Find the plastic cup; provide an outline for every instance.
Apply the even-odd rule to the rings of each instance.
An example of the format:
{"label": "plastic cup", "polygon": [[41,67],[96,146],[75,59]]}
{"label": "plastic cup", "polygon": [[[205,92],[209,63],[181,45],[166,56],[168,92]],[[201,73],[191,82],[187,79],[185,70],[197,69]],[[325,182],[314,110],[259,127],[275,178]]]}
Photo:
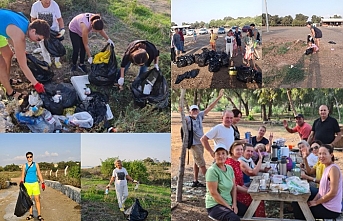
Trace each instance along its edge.
{"label": "plastic cup", "polygon": [[290,144],[288,146],[290,151],[291,149],[292,151],[293,146],[294,145]]}

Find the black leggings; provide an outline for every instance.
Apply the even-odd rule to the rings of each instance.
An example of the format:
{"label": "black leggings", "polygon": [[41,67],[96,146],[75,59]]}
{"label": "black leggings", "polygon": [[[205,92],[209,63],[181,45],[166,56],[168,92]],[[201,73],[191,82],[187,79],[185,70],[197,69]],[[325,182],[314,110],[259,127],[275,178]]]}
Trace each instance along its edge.
{"label": "black leggings", "polygon": [[172,48],[171,49],[171,60],[172,62],[176,62],[176,56],[174,47]]}
{"label": "black leggings", "polygon": [[[310,208],[312,214],[315,219],[332,219],[336,218],[340,216],[340,213],[334,212],[327,209],[321,204],[319,204],[319,205],[311,207]],[[292,202],[292,205],[294,213],[294,217],[297,219],[301,219],[305,220],[305,218],[299,205],[297,202]]]}
{"label": "black leggings", "polygon": [[85,57],[86,53],[84,45],[81,37],[77,34],[71,31],[69,31],[73,49],[72,60],[72,62],[75,66],[76,64],[78,59],[79,51],[80,53],[80,64],[84,64]]}
{"label": "black leggings", "polygon": [[217,220],[222,221],[238,221],[241,219],[238,217],[243,217],[247,209],[247,206],[237,201],[238,213],[239,214],[235,214],[233,211],[226,207],[222,205],[218,204],[216,206],[207,209],[208,213],[208,215]]}

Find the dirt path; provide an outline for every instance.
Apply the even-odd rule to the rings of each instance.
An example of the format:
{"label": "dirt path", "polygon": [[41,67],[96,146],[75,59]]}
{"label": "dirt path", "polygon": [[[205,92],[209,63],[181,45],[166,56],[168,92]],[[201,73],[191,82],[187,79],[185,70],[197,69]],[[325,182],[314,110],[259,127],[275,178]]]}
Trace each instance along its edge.
{"label": "dirt path", "polygon": [[[60,192],[56,190],[49,187],[46,187],[45,191],[41,191],[42,217],[46,220],[71,221],[76,221],[81,219],[80,212],[81,206]],[[18,195],[19,190],[19,186],[11,186],[7,189],[0,189],[0,220],[2,217],[4,221],[18,221],[25,220],[29,213],[27,213],[23,216],[19,218],[14,215],[14,211]],[[20,178],[12,179],[12,182],[20,183]],[[34,206],[34,216],[37,217],[37,212]],[[37,220],[37,218],[34,219]]]}
{"label": "dirt path", "polygon": [[[192,64],[192,65],[180,68],[179,69],[176,65],[172,65],[172,77],[171,82],[173,88],[225,88],[257,88],[261,87],[261,84],[253,83],[244,83],[237,80],[235,76],[229,76],[227,67],[222,67],[219,71],[214,73],[208,71],[208,66],[200,67],[196,64]],[[185,36],[185,49],[186,53],[182,55],[202,53],[201,49],[205,47],[211,50],[211,46],[209,44],[209,34],[199,35],[198,33],[197,37],[197,41],[193,43],[193,36]],[[177,76],[182,74],[193,69],[197,69],[198,68],[201,70],[196,78],[183,80],[180,84],[174,84]],[[216,42],[217,51],[225,51],[225,45],[224,39],[227,34],[219,34],[218,37],[217,44]],[[243,58],[241,54],[236,57],[232,59],[234,66],[239,66],[243,64],[242,62]],[[261,72],[262,66],[262,62],[260,59],[259,61],[255,61],[257,65],[257,67]],[[258,46],[258,51],[261,57],[262,55],[262,47]],[[242,37],[246,35],[246,33],[242,33]],[[215,34],[218,30],[214,30]],[[196,31],[199,33],[199,30]]]}
{"label": "dirt path", "polygon": [[[207,212],[205,208],[205,198],[206,188],[194,188],[190,187],[193,177],[193,158],[190,152],[189,163],[190,164],[185,166],[185,171],[183,191],[183,202],[178,205],[172,212],[172,220],[179,221],[183,220],[188,221],[206,221],[211,219],[207,218]],[[172,141],[171,146],[171,159],[172,165],[171,169],[172,185],[172,204],[175,204],[175,194],[177,177],[179,168],[181,149],[182,145],[180,135],[181,119],[179,113],[172,113],[171,126],[171,137]],[[299,140],[298,134],[291,134],[286,131],[283,126],[264,124],[267,128],[266,137],[269,136],[269,132],[273,132],[274,139],[281,138],[281,137],[286,139],[286,144],[296,144]],[[259,121],[246,121],[242,119],[238,126],[241,135],[248,131],[255,135],[257,134],[258,127],[263,124]],[[217,124],[221,123],[221,113],[217,112],[210,112],[205,118],[203,122],[204,131],[205,133]],[[340,167],[343,174],[343,152],[334,152],[335,156],[339,160],[336,162]],[[204,157],[206,162],[206,169],[212,164],[213,159],[205,149]],[[204,175],[200,174],[199,177],[199,182],[205,183]],[[343,221],[343,216],[338,220]],[[187,156],[186,158],[186,165],[187,163]]]}
{"label": "dirt path", "polygon": [[[306,37],[310,32],[308,27],[271,27],[270,32],[266,32],[266,29],[263,29],[264,54],[263,61],[264,59],[263,68],[264,78],[263,82],[265,87],[282,87],[317,88],[338,88],[343,86],[343,81],[341,77],[343,72],[343,66],[340,61],[343,57],[343,42],[341,38],[343,31],[343,27],[319,27],[323,33],[323,37],[320,41],[320,49],[318,53],[310,55],[302,55],[307,48],[306,43]],[[272,71],[276,68],[290,67],[291,65],[299,69],[298,73],[294,72],[289,74],[293,76],[283,76],[278,72]],[[286,49],[287,48],[285,53],[279,51],[274,49],[281,48],[284,44]],[[328,41],[333,41],[338,44],[329,44]]]}

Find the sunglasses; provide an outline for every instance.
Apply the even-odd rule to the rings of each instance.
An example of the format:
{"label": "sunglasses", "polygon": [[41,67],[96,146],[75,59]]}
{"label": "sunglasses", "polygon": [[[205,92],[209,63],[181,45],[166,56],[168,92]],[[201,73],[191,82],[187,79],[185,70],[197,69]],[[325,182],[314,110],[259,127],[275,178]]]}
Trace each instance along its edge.
{"label": "sunglasses", "polygon": [[34,156],[27,156],[27,158],[32,158]]}
{"label": "sunglasses", "polygon": [[313,146],[315,147],[311,147],[314,149],[319,149],[319,146]]}

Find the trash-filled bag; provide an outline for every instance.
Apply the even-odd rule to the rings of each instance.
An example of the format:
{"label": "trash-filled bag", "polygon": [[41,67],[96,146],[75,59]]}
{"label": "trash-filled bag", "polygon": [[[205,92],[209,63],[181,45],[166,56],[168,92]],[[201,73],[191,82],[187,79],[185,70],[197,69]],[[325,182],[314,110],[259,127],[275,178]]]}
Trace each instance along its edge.
{"label": "trash-filled bag", "polygon": [[[46,84],[44,85],[45,91],[47,93],[40,94],[40,98],[41,98],[43,102],[43,106],[48,110],[54,115],[63,115],[63,109],[66,108],[71,107],[77,104],[78,100],[77,93],[74,87],[69,83],[58,83],[60,84],[53,83],[49,83],[51,84]],[[59,95],[60,99],[60,101],[56,100],[56,95]]]}
{"label": "trash-filled bag", "polygon": [[71,124],[69,125],[77,126],[83,128],[89,128],[93,127],[93,119],[91,115],[87,112],[83,111],[85,112],[74,113],[73,115],[69,116],[67,121],[64,122],[67,124]]}
{"label": "trash-filled bag", "polygon": [[246,67],[240,66],[241,67],[236,67],[237,73],[236,77],[237,79],[238,80],[245,83],[251,82],[253,77],[253,73],[251,68],[250,67]]}
{"label": "trash-filled bag", "polygon": [[33,203],[30,197],[27,192],[26,188],[23,183],[20,183],[19,188],[19,193],[15,209],[14,214],[15,215],[18,217],[20,217],[24,215],[30,208],[33,204]]}
{"label": "trash-filled bag", "polygon": [[211,72],[218,72],[220,70],[221,66],[219,59],[216,57],[211,58],[209,59],[209,63],[208,70]]}
{"label": "trash-filled bag", "polygon": [[199,73],[200,69],[193,69],[190,71],[188,71],[181,75],[178,75],[176,80],[175,83],[175,84],[179,84],[182,80],[186,79],[195,78]]}
{"label": "trash-filled bag", "polygon": [[295,195],[307,193],[311,192],[310,191],[309,183],[305,180],[301,180],[300,178],[296,176],[293,176],[286,179],[286,183],[290,192],[291,193]]}
{"label": "trash-filled bag", "polygon": [[184,67],[188,65],[187,61],[185,56],[181,56],[177,58],[177,62],[176,63],[178,68]]}
{"label": "trash-filled bag", "polygon": [[106,63],[94,64],[94,62],[91,66],[91,70],[88,76],[89,81],[90,83],[95,85],[100,86],[112,85],[117,79],[118,66],[114,50],[114,46],[110,46],[110,44],[107,44],[101,51],[101,52],[105,52],[109,46],[110,48],[110,56],[109,61],[106,65]]}
{"label": "trash-filled bag", "polygon": [[138,106],[143,107],[148,103],[154,104],[158,108],[164,108],[168,106],[169,100],[168,101],[169,95],[169,90],[167,82],[165,78],[160,71],[158,71],[154,68],[150,70],[137,76],[133,82],[131,86],[131,90],[133,94],[135,102]]}
{"label": "trash-filled bag", "polygon": [[85,111],[89,113],[92,117],[94,122],[94,124],[98,124],[103,121],[106,120],[106,113],[107,109],[106,104],[107,104],[109,100],[108,96],[103,94],[99,92],[93,92],[89,95],[88,95],[86,100],[81,103],[76,107],[75,112],[81,112]]}
{"label": "trash-filled bag", "polygon": [[61,42],[64,38],[65,37],[58,38],[56,37],[60,34],[56,31],[52,30],[50,30],[50,35],[49,39],[44,39],[44,45],[45,47],[52,57],[61,57],[65,55],[66,54],[66,50],[64,46],[63,46]]}
{"label": "trash-filled bag", "polygon": [[38,81],[42,83],[45,83],[51,81],[54,75],[54,74],[47,62],[37,59],[34,55],[30,54],[26,54],[28,66],[36,79]]}
{"label": "trash-filled bag", "polygon": [[140,204],[139,200],[136,197],[134,204],[124,212],[125,215],[127,220],[132,221],[143,221],[147,218],[148,214],[148,211],[143,208]]}

